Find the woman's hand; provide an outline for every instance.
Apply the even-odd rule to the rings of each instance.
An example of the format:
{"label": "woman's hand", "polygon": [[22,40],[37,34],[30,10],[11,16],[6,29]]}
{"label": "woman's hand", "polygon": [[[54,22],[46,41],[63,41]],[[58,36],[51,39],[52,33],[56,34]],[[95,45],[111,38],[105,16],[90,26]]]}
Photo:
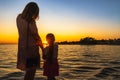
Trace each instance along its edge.
{"label": "woman's hand", "polygon": [[40,41],[37,41],[36,44],[38,46],[42,45],[41,44]]}

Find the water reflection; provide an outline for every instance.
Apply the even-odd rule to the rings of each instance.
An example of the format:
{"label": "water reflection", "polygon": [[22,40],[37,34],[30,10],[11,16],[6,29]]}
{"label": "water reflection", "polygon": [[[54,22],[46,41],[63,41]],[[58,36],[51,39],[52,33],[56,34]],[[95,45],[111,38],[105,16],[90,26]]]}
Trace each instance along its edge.
{"label": "water reflection", "polygon": [[[56,78],[59,80],[118,80],[120,79],[119,75],[120,77],[120,47],[118,46],[100,45],[91,45],[87,46],[83,45],[59,45],[59,56],[60,72],[60,76]],[[16,69],[16,61],[17,45],[0,45],[0,80],[19,80],[23,79],[24,72],[19,71],[21,70]],[[47,78],[43,76],[42,77],[43,71],[42,72],[42,67],[41,65],[41,69],[37,70],[37,71],[36,75],[35,80],[44,80]],[[42,61],[41,63],[43,63]]]}

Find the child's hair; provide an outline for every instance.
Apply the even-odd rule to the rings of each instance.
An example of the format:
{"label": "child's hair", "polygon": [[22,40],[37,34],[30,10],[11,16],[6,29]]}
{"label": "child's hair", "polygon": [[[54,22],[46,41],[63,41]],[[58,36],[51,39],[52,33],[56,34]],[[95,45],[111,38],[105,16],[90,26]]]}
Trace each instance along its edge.
{"label": "child's hair", "polygon": [[55,39],[54,34],[50,33],[49,32],[46,36],[46,40],[47,40],[49,45],[52,45],[54,43]]}
{"label": "child's hair", "polygon": [[47,40],[49,45],[49,49],[48,58],[49,64],[52,64],[53,55],[54,49],[54,43],[55,39],[54,34],[50,33],[49,32],[46,36],[46,40]]}

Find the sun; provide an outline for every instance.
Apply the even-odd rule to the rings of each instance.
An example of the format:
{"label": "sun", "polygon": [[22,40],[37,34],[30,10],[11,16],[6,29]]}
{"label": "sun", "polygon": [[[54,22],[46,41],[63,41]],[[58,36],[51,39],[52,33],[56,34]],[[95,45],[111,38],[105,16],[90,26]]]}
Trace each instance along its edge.
{"label": "sun", "polygon": [[43,46],[46,47],[47,47],[48,44],[46,40],[43,41]]}
{"label": "sun", "polygon": [[48,44],[46,40],[43,41],[43,46],[46,47],[47,47]]}
{"label": "sun", "polygon": [[43,44],[47,44],[47,41],[45,40],[44,39]]}

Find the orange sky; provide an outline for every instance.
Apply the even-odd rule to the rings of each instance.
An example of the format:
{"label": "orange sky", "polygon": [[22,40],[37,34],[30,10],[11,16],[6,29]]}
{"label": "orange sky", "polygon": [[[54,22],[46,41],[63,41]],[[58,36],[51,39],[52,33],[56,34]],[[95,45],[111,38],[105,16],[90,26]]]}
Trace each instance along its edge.
{"label": "orange sky", "polygon": [[[72,0],[69,2],[59,1],[57,2],[40,0],[33,0],[39,5],[40,9],[40,19],[37,21],[36,21],[39,33],[44,43],[45,39],[45,37],[47,33],[51,33],[55,34],[56,39],[57,43],[59,41],[78,41],[82,38],[89,36],[89,37],[93,37],[97,39],[107,39],[112,38],[110,39],[116,38],[120,38],[120,17],[119,13],[120,11],[119,7],[120,2],[115,2],[117,3],[111,2],[110,4],[106,2],[106,4],[104,4],[101,2],[99,3],[103,5],[102,6],[98,4],[99,5],[95,5],[95,7],[91,7],[93,6],[93,3],[90,2],[88,5],[86,1],[82,3],[80,1],[76,2],[72,1]],[[26,1],[13,1],[9,2],[1,1],[0,4],[1,13],[0,17],[0,43],[17,43],[18,39],[18,33],[16,23],[16,18],[19,13],[21,13],[25,6],[30,0]],[[98,3],[94,1],[94,3],[95,3],[97,4]],[[112,6],[111,5],[111,4],[115,6],[114,7]]]}

